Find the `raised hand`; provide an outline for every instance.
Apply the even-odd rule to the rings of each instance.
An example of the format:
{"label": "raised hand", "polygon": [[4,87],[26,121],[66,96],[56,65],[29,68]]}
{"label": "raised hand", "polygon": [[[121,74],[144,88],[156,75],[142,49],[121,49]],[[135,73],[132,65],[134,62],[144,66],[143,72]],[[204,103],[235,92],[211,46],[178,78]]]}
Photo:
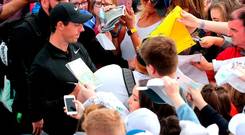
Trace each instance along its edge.
{"label": "raised hand", "polygon": [[199,23],[201,20],[193,15],[183,10],[182,10],[181,14],[182,18],[178,19],[178,21],[189,27],[192,27],[197,28],[199,24]]}
{"label": "raised hand", "polygon": [[31,132],[35,135],[40,135],[43,127],[44,122],[42,118],[41,120],[34,122],[32,122],[33,132]]}

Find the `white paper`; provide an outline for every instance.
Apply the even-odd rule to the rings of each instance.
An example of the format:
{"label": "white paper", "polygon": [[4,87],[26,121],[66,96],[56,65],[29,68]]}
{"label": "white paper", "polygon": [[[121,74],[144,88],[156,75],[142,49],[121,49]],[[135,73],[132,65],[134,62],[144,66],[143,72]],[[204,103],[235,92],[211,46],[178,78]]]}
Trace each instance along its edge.
{"label": "white paper", "polygon": [[218,86],[220,86],[226,83],[227,83],[228,78],[232,76],[232,72],[230,70],[231,67],[228,67],[232,65],[231,64],[227,64],[229,65],[223,65],[223,66],[221,69],[220,67],[217,73],[216,71],[215,78],[216,82]]}
{"label": "white paper", "polygon": [[102,32],[106,32],[112,30],[115,26],[116,23],[119,22],[120,17],[126,14],[124,13],[125,9],[125,6],[123,5],[119,6],[118,6],[106,12],[105,13],[105,23],[102,28],[101,27]]}
{"label": "white paper", "polygon": [[241,73],[238,72],[240,72],[239,70],[235,68],[234,63],[232,63],[224,65],[220,68],[219,69],[215,76],[216,82],[218,86],[220,86],[226,83],[230,84],[231,86],[237,90],[242,93],[245,93],[245,81],[240,78],[241,77]]}
{"label": "white paper", "polygon": [[97,40],[98,40],[102,47],[106,50],[116,50],[116,49],[114,45],[110,39],[103,33],[100,33],[96,35]]}
{"label": "white paper", "polygon": [[204,85],[209,83],[208,78],[206,74],[206,72],[200,70],[191,64],[191,62],[200,62],[202,55],[200,54],[195,54],[193,55],[178,55],[178,67],[183,73],[184,74],[196,82]]}
{"label": "white paper", "polygon": [[100,81],[95,77],[93,73],[81,58],[79,58],[66,64],[66,66],[78,80],[81,84],[91,84],[97,87],[99,87],[100,83]]}
{"label": "white paper", "polygon": [[245,66],[245,57],[241,57],[237,58],[234,58],[226,60],[221,61],[223,60],[213,60],[213,64],[214,70],[215,71],[219,70],[220,67],[224,65],[226,65],[230,63],[234,65],[238,65]]}
{"label": "white paper", "polygon": [[190,62],[200,62],[202,55],[203,54],[195,54],[191,55],[178,55],[178,66],[180,66],[184,64],[190,64]]}
{"label": "white paper", "polygon": [[163,87],[164,85],[163,80],[160,78],[151,78],[153,79],[149,79],[147,82],[147,86],[149,87],[150,86],[158,86]]}
{"label": "white paper", "polygon": [[201,89],[204,85],[197,82],[196,82],[187,76],[179,69],[177,69],[176,75],[176,79],[180,86],[184,91],[188,91],[189,87],[193,87],[191,88],[196,89],[201,90]]}

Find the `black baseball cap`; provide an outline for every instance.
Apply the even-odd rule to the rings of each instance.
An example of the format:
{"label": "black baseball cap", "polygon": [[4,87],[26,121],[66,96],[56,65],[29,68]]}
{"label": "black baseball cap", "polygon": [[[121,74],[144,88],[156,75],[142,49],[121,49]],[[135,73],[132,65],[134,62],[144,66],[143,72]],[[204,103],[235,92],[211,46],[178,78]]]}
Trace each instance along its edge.
{"label": "black baseball cap", "polygon": [[162,104],[168,104],[153,90],[155,89],[148,88],[147,90],[143,91],[142,91],[153,103]]}
{"label": "black baseball cap", "polygon": [[68,22],[79,23],[81,24],[86,22],[87,21],[92,18],[92,15],[90,14],[86,14],[80,13],[80,12],[79,8],[75,7],[72,3],[63,2],[58,4],[51,10],[50,17],[51,26],[53,23],[55,26],[58,21]]}
{"label": "black baseball cap", "polygon": [[152,86],[148,87],[148,89],[144,90],[141,91],[153,102],[159,104],[168,104],[173,106],[173,103],[171,99],[166,95],[165,90],[161,87],[155,86]]}

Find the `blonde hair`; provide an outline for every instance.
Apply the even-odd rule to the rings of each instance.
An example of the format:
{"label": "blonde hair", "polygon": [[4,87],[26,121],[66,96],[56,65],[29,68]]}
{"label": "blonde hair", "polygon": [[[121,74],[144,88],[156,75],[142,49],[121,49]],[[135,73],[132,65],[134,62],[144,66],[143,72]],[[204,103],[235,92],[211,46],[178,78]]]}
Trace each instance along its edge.
{"label": "blonde hair", "polygon": [[89,135],[89,132],[94,131],[102,133],[109,135],[111,135],[115,133],[116,131],[123,130],[122,132],[125,133],[124,123],[118,112],[114,110],[105,108],[100,109],[96,110],[95,110],[91,112],[86,116],[82,125],[83,128],[88,135]]}
{"label": "blonde hair", "polygon": [[90,112],[94,111],[95,110],[104,108],[106,107],[100,104],[93,104],[85,108],[85,111],[84,109],[83,114],[81,118],[78,123],[77,128],[78,131],[84,131],[83,126],[82,128],[82,124],[84,120]]}

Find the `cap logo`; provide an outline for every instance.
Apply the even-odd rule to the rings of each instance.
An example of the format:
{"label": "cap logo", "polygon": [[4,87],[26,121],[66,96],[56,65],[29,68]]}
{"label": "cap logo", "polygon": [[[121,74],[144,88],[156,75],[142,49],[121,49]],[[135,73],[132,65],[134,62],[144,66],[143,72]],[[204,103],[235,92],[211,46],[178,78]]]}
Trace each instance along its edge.
{"label": "cap logo", "polygon": [[74,10],[77,11],[78,9],[78,7],[74,7]]}

